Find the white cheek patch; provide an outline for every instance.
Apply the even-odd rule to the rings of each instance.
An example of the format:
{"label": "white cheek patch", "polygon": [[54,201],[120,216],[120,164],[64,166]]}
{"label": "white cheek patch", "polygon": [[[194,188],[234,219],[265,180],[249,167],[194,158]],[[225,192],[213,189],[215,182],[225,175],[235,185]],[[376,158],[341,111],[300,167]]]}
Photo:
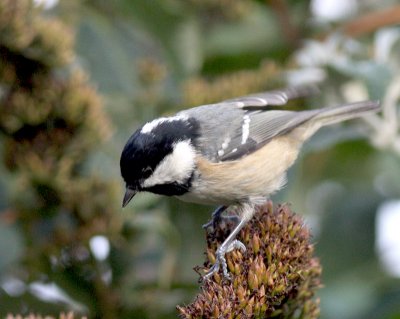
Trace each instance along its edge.
{"label": "white cheek patch", "polygon": [[148,134],[152,132],[152,130],[162,123],[166,122],[170,122],[183,120],[187,120],[187,117],[180,115],[172,117],[164,117],[158,118],[152,121],[147,123],[142,127],[141,132],[141,133],[146,134]]}
{"label": "white cheek patch", "polygon": [[195,166],[195,157],[196,153],[193,147],[187,139],[186,141],[180,141],[173,145],[173,152],[165,157],[156,168],[152,175],[143,182],[143,187],[147,187],[174,182],[183,183],[190,178]]}

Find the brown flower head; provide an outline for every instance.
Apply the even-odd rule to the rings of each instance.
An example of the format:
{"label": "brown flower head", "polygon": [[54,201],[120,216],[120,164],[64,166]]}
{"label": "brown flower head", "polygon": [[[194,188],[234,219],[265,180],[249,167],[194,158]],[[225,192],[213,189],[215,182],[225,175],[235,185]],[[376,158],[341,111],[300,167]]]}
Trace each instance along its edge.
{"label": "brown flower head", "polygon": [[[317,318],[319,313],[318,301],[314,296],[316,290],[320,285],[321,268],[318,259],[313,256],[313,247],[310,243],[310,232],[304,225],[302,219],[291,211],[288,205],[280,205],[274,209],[270,201],[265,206],[261,207],[253,218],[237,237],[246,245],[247,249],[245,253],[235,250],[226,255],[227,264],[232,276],[232,281],[224,279],[221,274],[215,274],[212,280],[203,282],[200,293],[190,305],[177,307],[181,318]],[[208,269],[215,260],[215,252],[217,247],[227,235],[229,229],[222,229],[208,235],[207,261],[204,266]]]}

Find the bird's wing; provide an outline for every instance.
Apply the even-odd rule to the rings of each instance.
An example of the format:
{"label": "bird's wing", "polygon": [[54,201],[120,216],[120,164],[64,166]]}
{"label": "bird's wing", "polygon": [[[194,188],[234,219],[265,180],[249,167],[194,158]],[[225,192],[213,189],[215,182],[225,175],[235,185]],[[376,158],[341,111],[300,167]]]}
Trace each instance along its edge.
{"label": "bird's wing", "polygon": [[276,90],[253,94],[237,98],[231,99],[221,102],[222,103],[231,103],[236,106],[245,109],[264,109],[268,106],[282,106],[287,104],[289,100],[299,98],[305,97],[316,94],[320,90],[315,86],[305,86],[303,87],[295,87]]}
{"label": "bird's wing", "polygon": [[298,112],[279,110],[271,110],[270,106],[278,106],[285,105],[289,99],[301,97],[310,94],[310,88],[293,88],[291,89],[279,90],[266,92],[233,99],[214,104],[202,106],[183,111],[181,113],[198,119],[200,124],[200,136],[197,141],[198,147],[203,155],[215,162],[236,160],[247,154],[253,152],[270,141],[274,137],[286,133],[316,115],[319,110]]}

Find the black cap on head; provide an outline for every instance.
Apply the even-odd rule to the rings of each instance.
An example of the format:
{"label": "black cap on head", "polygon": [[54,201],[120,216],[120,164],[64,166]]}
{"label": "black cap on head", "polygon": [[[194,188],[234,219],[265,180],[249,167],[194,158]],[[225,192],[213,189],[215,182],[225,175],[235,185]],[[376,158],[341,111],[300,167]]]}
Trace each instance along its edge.
{"label": "black cap on head", "polygon": [[123,202],[124,208],[138,191],[147,191],[142,186],[143,181],[150,177],[156,169],[160,162],[169,154],[173,152],[174,146],[178,141],[191,140],[193,144],[197,134],[197,130],[198,126],[195,120],[190,118],[189,119],[176,117],[163,120],[158,119],[150,123],[150,129],[144,129],[146,125],[139,129],[130,137],[121,154],[120,163],[121,174],[126,184],[126,191]]}

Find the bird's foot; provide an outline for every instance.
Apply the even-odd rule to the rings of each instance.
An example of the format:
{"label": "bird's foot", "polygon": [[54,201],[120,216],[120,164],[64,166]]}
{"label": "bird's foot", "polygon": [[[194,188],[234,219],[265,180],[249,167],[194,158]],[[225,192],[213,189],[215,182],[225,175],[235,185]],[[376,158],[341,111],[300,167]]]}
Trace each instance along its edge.
{"label": "bird's foot", "polygon": [[205,224],[201,225],[204,229],[208,229],[212,227],[214,230],[217,229],[220,224],[224,221],[233,221],[236,225],[240,220],[239,216],[236,215],[222,216],[222,213],[228,208],[225,206],[220,206],[213,212],[211,216],[211,220]]}
{"label": "bird's foot", "polygon": [[207,280],[211,278],[213,274],[218,272],[221,266],[222,268],[223,276],[227,279],[231,280],[231,276],[228,272],[227,261],[226,263],[225,254],[229,252],[230,252],[235,249],[239,249],[243,252],[247,250],[245,246],[241,241],[237,240],[233,240],[228,246],[221,245],[217,250],[216,255],[216,261],[207,273],[203,276],[203,280]]}
{"label": "bird's foot", "polygon": [[225,211],[227,207],[225,206],[219,206],[217,209],[212,212],[211,216],[211,220],[202,226],[205,230],[213,226],[214,230],[221,220],[222,216],[221,216],[224,211]]}

